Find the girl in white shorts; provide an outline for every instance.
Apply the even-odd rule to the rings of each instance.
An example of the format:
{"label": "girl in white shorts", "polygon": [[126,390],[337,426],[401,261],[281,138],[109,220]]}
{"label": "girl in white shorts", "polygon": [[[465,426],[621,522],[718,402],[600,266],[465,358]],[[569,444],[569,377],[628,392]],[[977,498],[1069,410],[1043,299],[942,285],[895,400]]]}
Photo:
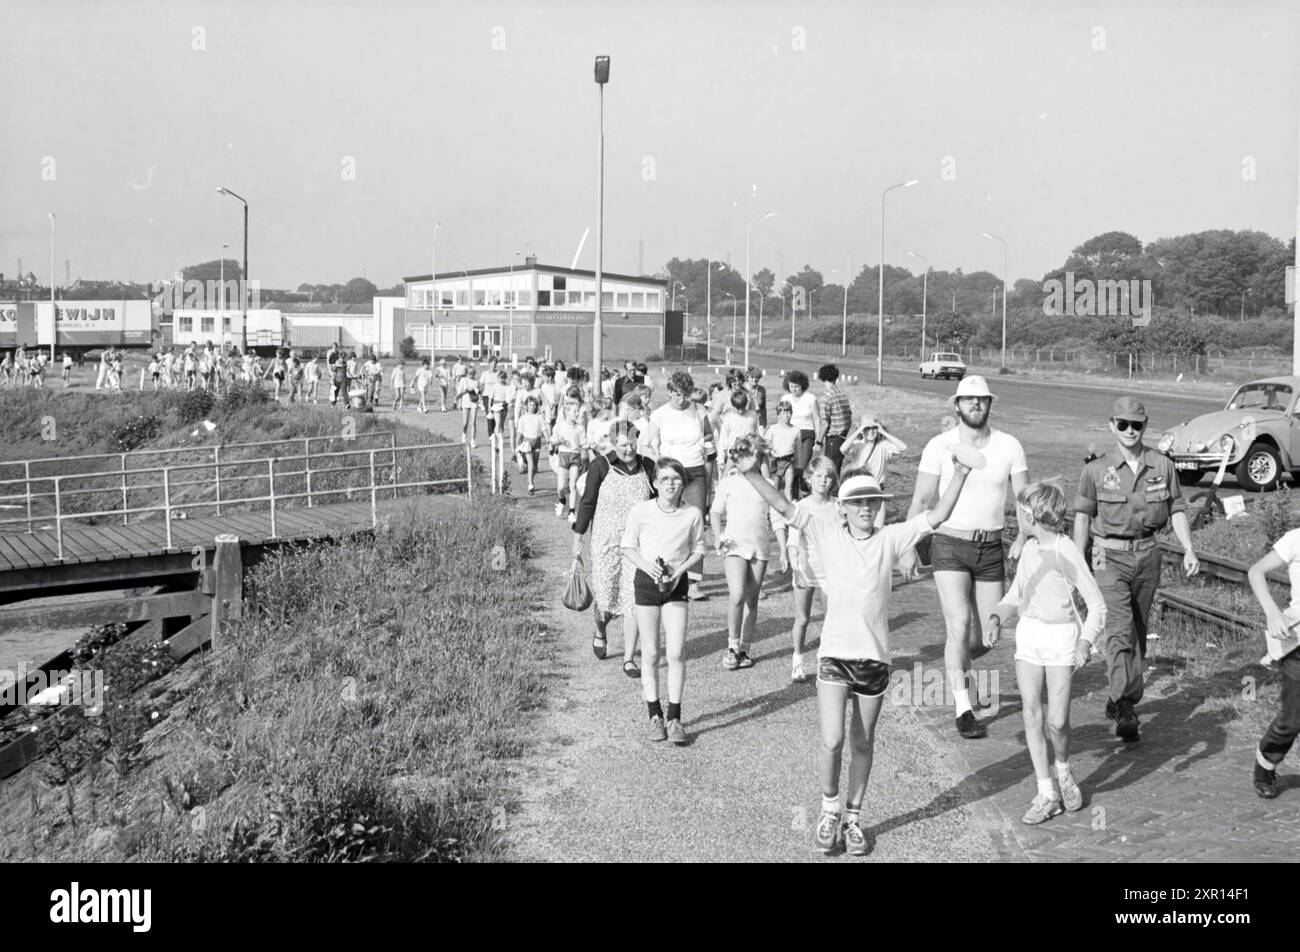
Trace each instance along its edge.
{"label": "girl in white shorts", "polygon": [[[747,478],[732,471],[718,483],[710,514],[717,554],[723,558],[729,596],[728,627],[728,646],[723,657],[723,666],[729,670],[746,669],[754,666],[748,652],[755,632],[758,601],[773,540],[769,505],[750,484]],[[731,451],[735,459],[755,457],[760,452],[761,444],[757,437],[743,436],[736,440]]]}
{"label": "girl in white shorts", "polygon": [[[1104,599],[1077,546],[1065,533],[1066,499],[1063,491],[1052,483],[1033,482],[1017,494],[1018,518],[1023,531],[1032,538],[1024,546],[1011,589],[995,607],[985,641],[990,648],[1000,637],[1001,626],[1018,611],[1015,660],[1027,743],[1039,788],[1022,822],[1039,824],[1067,809],[1075,811],[1083,807],[1083,796],[1070,771],[1068,758],[1070,739],[1069,715],[1072,674],[1096,652],[1093,643],[1104,627],[1106,612]],[[1055,751],[1059,796],[1049,771],[1042,699],[1045,682],[1048,696],[1046,730]],[[1086,620],[1081,621],[1072,596],[1075,588],[1082,594],[1088,610]]]}

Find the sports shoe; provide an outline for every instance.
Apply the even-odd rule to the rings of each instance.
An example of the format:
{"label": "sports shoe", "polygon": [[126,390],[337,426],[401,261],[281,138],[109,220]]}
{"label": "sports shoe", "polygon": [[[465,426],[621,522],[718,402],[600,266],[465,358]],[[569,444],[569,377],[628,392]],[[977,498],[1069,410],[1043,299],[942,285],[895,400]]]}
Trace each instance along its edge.
{"label": "sports shoe", "polygon": [[567,518],[570,525],[576,524],[577,519],[576,512],[570,511]]}
{"label": "sports shoe", "polygon": [[1079,810],[1085,805],[1081,790],[1071,774],[1067,773],[1063,778],[1058,775],[1058,783],[1064,807],[1067,811],[1074,812]]}
{"label": "sports shoe", "polygon": [[563,518],[565,514],[566,508],[564,502],[557,502],[554,506],[556,518]]}
{"label": "sports shoe", "polygon": [[667,722],[667,739],[676,745],[685,745],[688,739],[687,734],[680,720],[675,718]]}
{"label": "sports shoe", "polygon": [[1115,721],[1118,717],[1118,706],[1115,701],[1108,699],[1105,708],[1105,716],[1110,720]]}
{"label": "sports shoe", "polygon": [[1270,770],[1255,762],[1253,782],[1255,791],[1260,798],[1267,799],[1274,799],[1280,794],[1276,769]]}
{"label": "sports shoe", "polygon": [[723,667],[729,670],[736,670],[739,666],[739,654],[736,649],[732,647],[728,647],[725,652],[722,661]]}
{"label": "sports shoe", "polygon": [[825,854],[833,853],[842,843],[843,831],[840,821],[840,814],[823,811],[819,819],[815,834],[815,842],[818,849]]}
{"label": "sports shoe", "polygon": [[874,844],[872,837],[856,823],[844,822],[841,832],[848,854],[855,856],[864,856],[869,854]]}
{"label": "sports shoe", "polygon": [[1122,699],[1118,704],[1118,711],[1116,731],[1116,735],[1127,743],[1137,742],[1140,738],[1139,727],[1140,722],[1131,700]]}
{"label": "sports shoe", "polygon": [[987,728],[977,720],[972,711],[967,711],[956,719],[956,728],[961,737],[968,739],[980,739],[987,737]]}
{"label": "sports shoe", "polygon": [[804,661],[792,662],[791,681],[797,683],[805,683],[811,679]]}
{"label": "sports shoe", "polygon": [[755,664],[746,651],[742,648],[737,654],[737,667],[743,669],[752,668]]}
{"label": "sports shoe", "polygon": [[667,733],[663,719],[661,715],[656,715],[650,718],[649,725],[647,732],[647,738],[653,742],[663,741],[667,739]]}
{"label": "sports shoe", "polygon": [[1028,825],[1037,825],[1063,812],[1061,801],[1049,798],[1041,794],[1037,794],[1032,801],[1029,810],[1022,818],[1022,822]]}
{"label": "sports shoe", "polygon": [[470,445],[472,449],[477,449],[478,445],[476,440],[471,440]]}

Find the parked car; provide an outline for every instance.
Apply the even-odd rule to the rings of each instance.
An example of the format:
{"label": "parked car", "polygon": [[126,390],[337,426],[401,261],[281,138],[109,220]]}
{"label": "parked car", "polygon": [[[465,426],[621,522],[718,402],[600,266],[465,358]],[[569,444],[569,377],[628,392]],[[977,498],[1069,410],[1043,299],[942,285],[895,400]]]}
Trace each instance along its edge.
{"label": "parked car", "polygon": [[963,378],[967,368],[959,354],[937,352],[932,354],[931,359],[922,363],[920,367],[920,374],[922,378],[954,377],[959,380]]}
{"label": "parked car", "polygon": [[1297,401],[1300,396],[1300,376],[1279,376],[1248,382],[1237,389],[1223,410],[1201,415],[1164,433],[1155,445],[1174,460],[1182,485],[1194,485],[1207,472],[1217,471],[1222,464],[1233,473],[1242,487],[1250,491],[1267,491],[1276,488],[1284,473],[1300,474],[1300,423],[1297,419]]}

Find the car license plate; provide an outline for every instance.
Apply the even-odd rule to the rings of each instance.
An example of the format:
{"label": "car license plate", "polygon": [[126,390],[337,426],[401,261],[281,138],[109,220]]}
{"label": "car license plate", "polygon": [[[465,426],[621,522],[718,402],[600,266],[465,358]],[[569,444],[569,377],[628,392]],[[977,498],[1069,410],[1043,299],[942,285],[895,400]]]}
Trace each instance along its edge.
{"label": "car license plate", "polygon": [[1191,461],[1175,461],[1176,469],[1183,470],[1192,470],[1197,469],[1201,466],[1197,462]]}

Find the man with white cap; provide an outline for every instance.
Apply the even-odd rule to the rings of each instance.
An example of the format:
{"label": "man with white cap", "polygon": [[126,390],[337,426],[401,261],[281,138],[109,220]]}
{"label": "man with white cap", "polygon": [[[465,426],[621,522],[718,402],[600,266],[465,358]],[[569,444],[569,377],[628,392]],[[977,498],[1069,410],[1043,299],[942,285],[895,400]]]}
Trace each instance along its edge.
{"label": "man with white cap", "polygon": [[[936,494],[944,492],[954,476],[953,453],[962,445],[981,452],[986,464],[972,474],[952,515],[936,529],[931,542],[931,563],[946,627],[945,665],[955,710],[957,731],[966,740],[986,737],[986,727],[975,717],[970,696],[972,652],[984,654],[984,628],[1004,592],[1004,564],[1002,541],[1008,481],[1014,496],[1029,482],[1024,449],[1016,438],[988,425],[993,397],[983,376],[964,376],[950,401],[957,413],[958,424],[930,440],[922,453],[908,519],[928,508]],[[918,577],[915,551],[904,556],[899,566],[907,579]],[[1017,558],[1025,540],[1022,533],[1011,547],[1011,558]]]}
{"label": "man with white cap", "polygon": [[[822,737],[817,764],[824,803],[814,838],[819,849],[830,854],[843,842],[851,855],[865,855],[871,851],[870,838],[859,819],[872,765],[874,731],[890,676],[888,612],[892,570],[900,557],[952,514],[971,469],[967,460],[946,459],[953,474],[935,508],[916,513],[908,521],[876,528],[876,516],[888,494],[881,489],[875,478],[864,470],[849,470],[840,486],[836,509],[819,513],[804,503],[794,504],[761,476],[758,457],[736,458],[737,468],[770,506],[804,533],[808,545],[820,554],[820,583],[827,605],[818,655],[818,703]],[[851,752],[844,824],[840,823],[839,788],[846,702],[852,701],[850,734]]]}

